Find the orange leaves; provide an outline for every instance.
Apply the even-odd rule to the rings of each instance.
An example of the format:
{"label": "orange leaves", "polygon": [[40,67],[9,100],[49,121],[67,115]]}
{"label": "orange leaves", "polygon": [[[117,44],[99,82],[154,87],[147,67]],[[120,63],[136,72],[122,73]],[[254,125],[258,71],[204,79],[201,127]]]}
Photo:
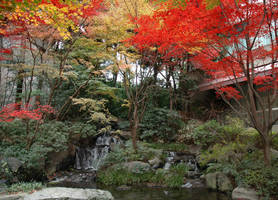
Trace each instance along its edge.
{"label": "orange leaves", "polygon": [[27,7],[23,7],[17,4],[15,8],[12,12],[6,12],[5,14],[8,20],[14,24],[18,26],[25,26],[30,25],[34,26],[43,25],[49,25],[56,29],[60,34],[61,37],[68,40],[71,36],[71,31],[78,32],[80,27],[80,22],[84,19],[88,19],[96,15],[99,8],[101,8],[101,4],[103,0],[94,0],[74,1],[70,1],[66,2],[59,0],[43,0],[31,9]]}

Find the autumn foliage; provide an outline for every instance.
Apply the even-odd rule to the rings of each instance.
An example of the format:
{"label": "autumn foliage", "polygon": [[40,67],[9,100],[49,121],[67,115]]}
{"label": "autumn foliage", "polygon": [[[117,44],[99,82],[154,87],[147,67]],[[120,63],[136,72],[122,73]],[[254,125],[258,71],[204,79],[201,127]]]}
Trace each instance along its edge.
{"label": "autumn foliage", "polygon": [[[277,99],[277,81],[278,37],[277,29],[278,25],[278,5],[276,0],[267,0],[263,1],[257,0],[223,0],[217,1],[213,4],[205,0],[188,0],[185,4],[174,0],[170,0],[162,4],[155,12],[152,16],[144,16],[135,20],[138,26],[135,36],[129,39],[129,44],[134,46],[141,50],[147,48],[157,48],[163,54],[168,54],[183,57],[182,50],[191,54],[191,61],[196,67],[205,71],[208,76],[206,81],[209,89],[214,89],[234,111],[240,114],[244,113],[249,117],[252,126],[256,128],[261,135],[265,147],[264,151],[266,164],[270,164],[270,143],[271,139],[270,132],[273,125],[278,119],[273,117],[272,108]],[[233,100],[234,104],[230,102]]]}
{"label": "autumn foliage", "polygon": [[45,114],[51,114],[55,113],[55,112],[54,108],[48,105],[37,105],[38,108],[34,109],[32,109],[30,105],[22,105],[19,103],[12,103],[14,104],[9,104],[2,108],[2,109],[0,112],[0,122],[10,122],[16,119],[31,120],[41,120],[44,113]]}

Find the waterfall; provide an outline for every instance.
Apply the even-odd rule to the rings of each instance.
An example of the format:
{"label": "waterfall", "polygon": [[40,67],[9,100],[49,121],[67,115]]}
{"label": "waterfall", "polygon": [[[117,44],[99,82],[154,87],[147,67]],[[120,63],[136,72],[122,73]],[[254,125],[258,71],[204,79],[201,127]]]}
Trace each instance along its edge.
{"label": "waterfall", "polygon": [[106,134],[99,136],[96,140],[95,144],[91,147],[87,147],[85,148],[81,147],[77,147],[76,151],[75,168],[80,170],[81,169],[86,170],[90,169],[95,171],[99,169],[99,167],[103,164],[104,160],[109,152],[111,144],[117,144],[120,142],[115,138],[114,138],[107,134]]}
{"label": "waterfall", "polygon": [[195,155],[183,153],[177,152],[168,152],[168,156],[167,156],[165,161],[166,161],[164,166],[163,169],[168,170],[169,170],[172,165],[175,164],[179,163],[183,163],[187,165],[189,169],[189,171],[193,172],[197,174],[199,172],[197,160],[196,161]]}

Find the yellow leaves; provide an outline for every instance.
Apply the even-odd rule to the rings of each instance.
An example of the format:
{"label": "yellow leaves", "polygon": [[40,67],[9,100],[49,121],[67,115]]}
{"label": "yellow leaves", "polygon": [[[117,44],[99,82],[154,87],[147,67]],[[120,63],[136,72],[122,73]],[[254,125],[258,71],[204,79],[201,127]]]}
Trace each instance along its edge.
{"label": "yellow leaves", "polygon": [[129,108],[131,105],[130,101],[128,99],[124,99],[124,103],[120,106],[122,107],[126,107]]}

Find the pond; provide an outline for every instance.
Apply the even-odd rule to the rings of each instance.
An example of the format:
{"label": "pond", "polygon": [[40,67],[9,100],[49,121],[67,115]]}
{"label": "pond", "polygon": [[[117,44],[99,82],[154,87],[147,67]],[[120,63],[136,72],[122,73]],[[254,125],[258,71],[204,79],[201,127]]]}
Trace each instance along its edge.
{"label": "pond", "polygon": [[215,192],[209,190],[204,188],[192,189],[179,189],[173,190],[175,189],[161,188],[148,188],[145,187],[141,188],[133,188],[129,190],[117,190],[114,188],[103,188],[111,192],[115,200],[231,200],[231,198],[224,194]]}

